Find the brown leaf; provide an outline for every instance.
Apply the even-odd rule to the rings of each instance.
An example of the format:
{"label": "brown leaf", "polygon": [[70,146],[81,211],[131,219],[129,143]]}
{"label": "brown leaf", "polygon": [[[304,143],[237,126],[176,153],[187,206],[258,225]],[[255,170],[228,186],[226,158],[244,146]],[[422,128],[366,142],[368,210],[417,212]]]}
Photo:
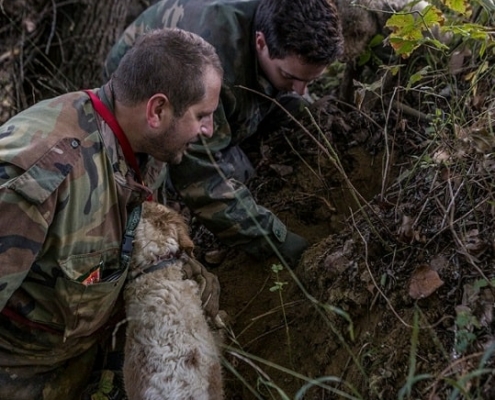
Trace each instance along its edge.
{"label": "brown leaf", "polygon": [[282,177],[289,175],[293,173],[293,169],[291,166],[276,164],[271,164],[270,167],[271,168],[274,170]]}
{"label": "brown leaf", "polygon": [[226,256],[227,252],[227,250],[223,249],[219,250],[212,250],[205,253],[204,257],[206,262],[213,265],[217,265],[221,263],[222,263]]}
{"label": "brown leaf", "polygon": [[463,71],[463,66],[466,58],[471,56],[471,50],[467,48],[462,49],[464,50],[458,50],[453,52],[448,66],[451,74],[457,74]]}
{"label": "brown leaf", "polygon": [[432,269],[438,272],[445,270],[449,267],[449,262],[446,256],[445,256],[441,254],[434,256],[430,261],[430,265]]}
{"label": "brown leaf", "polygon": [[413,230],[414,220],[411,216],[403,215],[401,226],[399,227],[397,232],[398,236],[401,241],[411,243],[415,241],[424,243],[426,240],[424,236],[422,236],[420,230]]}
{"label": "brown leaf", "polygon": [[477,256],[481,255],[488,247],[488,244],[480,237],[478,229],[473,229],[465,233],[463,239],[463,243],[467,251],[471,254]]}
{"label": "brown leaf", "polygon": [[408,241],[412,239],[414,235],[413,231],[413,227],[414,219],[406,215],[403,215],[401,226],[399,228],[397,233],[398,233],[399,238],[403,241]]}
{"label": "brown leaf", "polygon": [[414,299],[419,299],[428,297],[444,284],[444,283],[440,278],[437,272],[433,270],[430,266],[426,264],[422,264],[416,268],[411,278],[409,288],[409,295]]}

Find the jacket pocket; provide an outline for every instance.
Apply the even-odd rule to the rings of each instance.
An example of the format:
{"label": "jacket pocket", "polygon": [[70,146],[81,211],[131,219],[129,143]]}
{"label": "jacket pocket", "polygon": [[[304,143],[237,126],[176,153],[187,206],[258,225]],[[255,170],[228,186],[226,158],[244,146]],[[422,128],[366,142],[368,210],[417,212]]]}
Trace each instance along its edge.
{"label": "jacket pocket", "polygon": [[114,261],[114,268],[110,268],[107,264],[103,262],[101,253],[84,257],[73,257],[63,263],[63,269],[74,271],[75,270],[81,271],[80,263],[84,262],[90,272],[99,271],[98,278],[90,281],[81,279],[73,280],[66,277],[58,277],[55,284],[55,301],[65,322],[65,328],[64,339],[87,336],[92,334],[104,325],[115,310],[115,306],[125,282],[127,275],[127,270],[120,270]]}

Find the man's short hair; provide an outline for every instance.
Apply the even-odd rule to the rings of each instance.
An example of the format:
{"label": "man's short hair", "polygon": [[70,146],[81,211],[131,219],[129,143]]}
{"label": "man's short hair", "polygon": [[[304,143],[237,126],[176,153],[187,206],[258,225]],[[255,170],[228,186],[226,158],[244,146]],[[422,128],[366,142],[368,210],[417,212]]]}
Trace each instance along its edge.
{"label": "man's short hair", "polygon": [[174,114],[179,117],[192,105],[198,103],[205,96],[205,88],[203,82],[204,74],[209,66],[218,72],[219,76],[223,76],[223,68],[214,47],[196,34],[176,28],[165,28],[151,31],[140,36],[132,47],[125,54],[111,78],[115,97],[119,101],[127,105],[134,105],[147,100],[157,93],[163,93],[168,97],[174,109]]}
{"label": "man's short hair", "polygon": [[343,52],[343,38],[340,20],[336,6],[332,0],[261,0],[255,15],[255,30],[264,34],[270,57],[281,59],[291,55],[301,56],[306,63],[318,65],[327,65],[339,58]]}

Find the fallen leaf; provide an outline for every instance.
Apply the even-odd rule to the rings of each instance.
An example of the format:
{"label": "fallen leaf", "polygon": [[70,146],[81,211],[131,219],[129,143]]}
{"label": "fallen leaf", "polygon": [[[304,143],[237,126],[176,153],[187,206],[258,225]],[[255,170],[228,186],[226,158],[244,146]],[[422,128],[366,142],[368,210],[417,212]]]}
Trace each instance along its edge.
{"label": "fallen leaf", "polygon": [[213,250],[206,252],[204,256],[205,260],[208,264],[217,265],[221,263],[222,263],[226,256],[227,252],[225,249],[221,249],[223,250]]}
{"label": "fallen leaf", "polygon": [[271,168],[275,171],[282,177],[289,175],[293,173],[293,169],[291,166],[276,164],[271,164],[270,167]]}
{"label": "fallen leaf", "polygon": [[406,215],[403,215],[401,226],[398,229],[397,233],[400,240],[407,243],[413,243],[414,241],[424,243],[426,239],[423,234],[422,237],[420,230],[413,229],[414,222],[413,218]]}
{"label": "fallen leaf", "polygon": [[449,160],[450,159],[450,155],[448,151],[445,149],[439,149],[441,150],[437,150],[433,155],[433,161],[438,164],[443,163]]}
{"label": "fallen leaf", "polygon": [[463,239],[463,243],[468,253],[477,256],[481,255],[488,248],[488,244],[481,238],[478,229],[473,229],[465,233]]}
{"label": "fallen leaf", "polygon": [[410,217],[406,215],[403,215],[401,226],[399,227],[398,232],[397,231],[399,237],[402,241],[406,241],[410,240],[414,236],[412,227],[414,222],[413,218]]}
{"label": "fallen leaf", "polygon": [[430,267],[430,266],[426,264],[422,264],[416,268],[411,278],[409,288],[409,295],[414,299],[419,299],[428,297],[444,284],[444,283],[440,278],[437,272]]}
{"label": "fallen leaf", "polygon": [[454,75],[459,73],[462,72],[464,63],[466,59],[466,58],[471,56],[471,50],[466,47],[465,49],[454,51],[452,54],[449,64],[448,63],[449,72]]}
{"label": "fallen leaf", "polygon": [[449,262],[447,258],[443,255],[439,254],[441,255],[434,256],[430,261],[430,265],[432,269],[438,272],[447,269],[449,266]]}

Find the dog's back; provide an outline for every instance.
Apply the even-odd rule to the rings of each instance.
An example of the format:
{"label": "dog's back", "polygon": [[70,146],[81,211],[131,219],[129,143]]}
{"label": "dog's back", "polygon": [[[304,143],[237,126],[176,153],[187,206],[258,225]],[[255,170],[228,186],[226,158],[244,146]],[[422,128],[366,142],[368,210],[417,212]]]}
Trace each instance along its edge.
{"label": "dog's back", "polygon": [[223,387],[219,351],[213,335],[208,325],[202,309],[197,282],[182,279],[182,261],[178,254],[181,249],[186,248],[192,249],[192,242],[187,233],[187,226],[179,215],[165,206],[156,203],[146,202],[143,206],[142,218],[135,232],[135,246],[130,269],[131,276],[141,269],[162,262],[164,267],[152,272],[141,274],[127,284],[124,293],[128,323],[125,350],[124,373],[124,383],[129,400],[146,400],[183,399],[206,400],[223,399]]}

